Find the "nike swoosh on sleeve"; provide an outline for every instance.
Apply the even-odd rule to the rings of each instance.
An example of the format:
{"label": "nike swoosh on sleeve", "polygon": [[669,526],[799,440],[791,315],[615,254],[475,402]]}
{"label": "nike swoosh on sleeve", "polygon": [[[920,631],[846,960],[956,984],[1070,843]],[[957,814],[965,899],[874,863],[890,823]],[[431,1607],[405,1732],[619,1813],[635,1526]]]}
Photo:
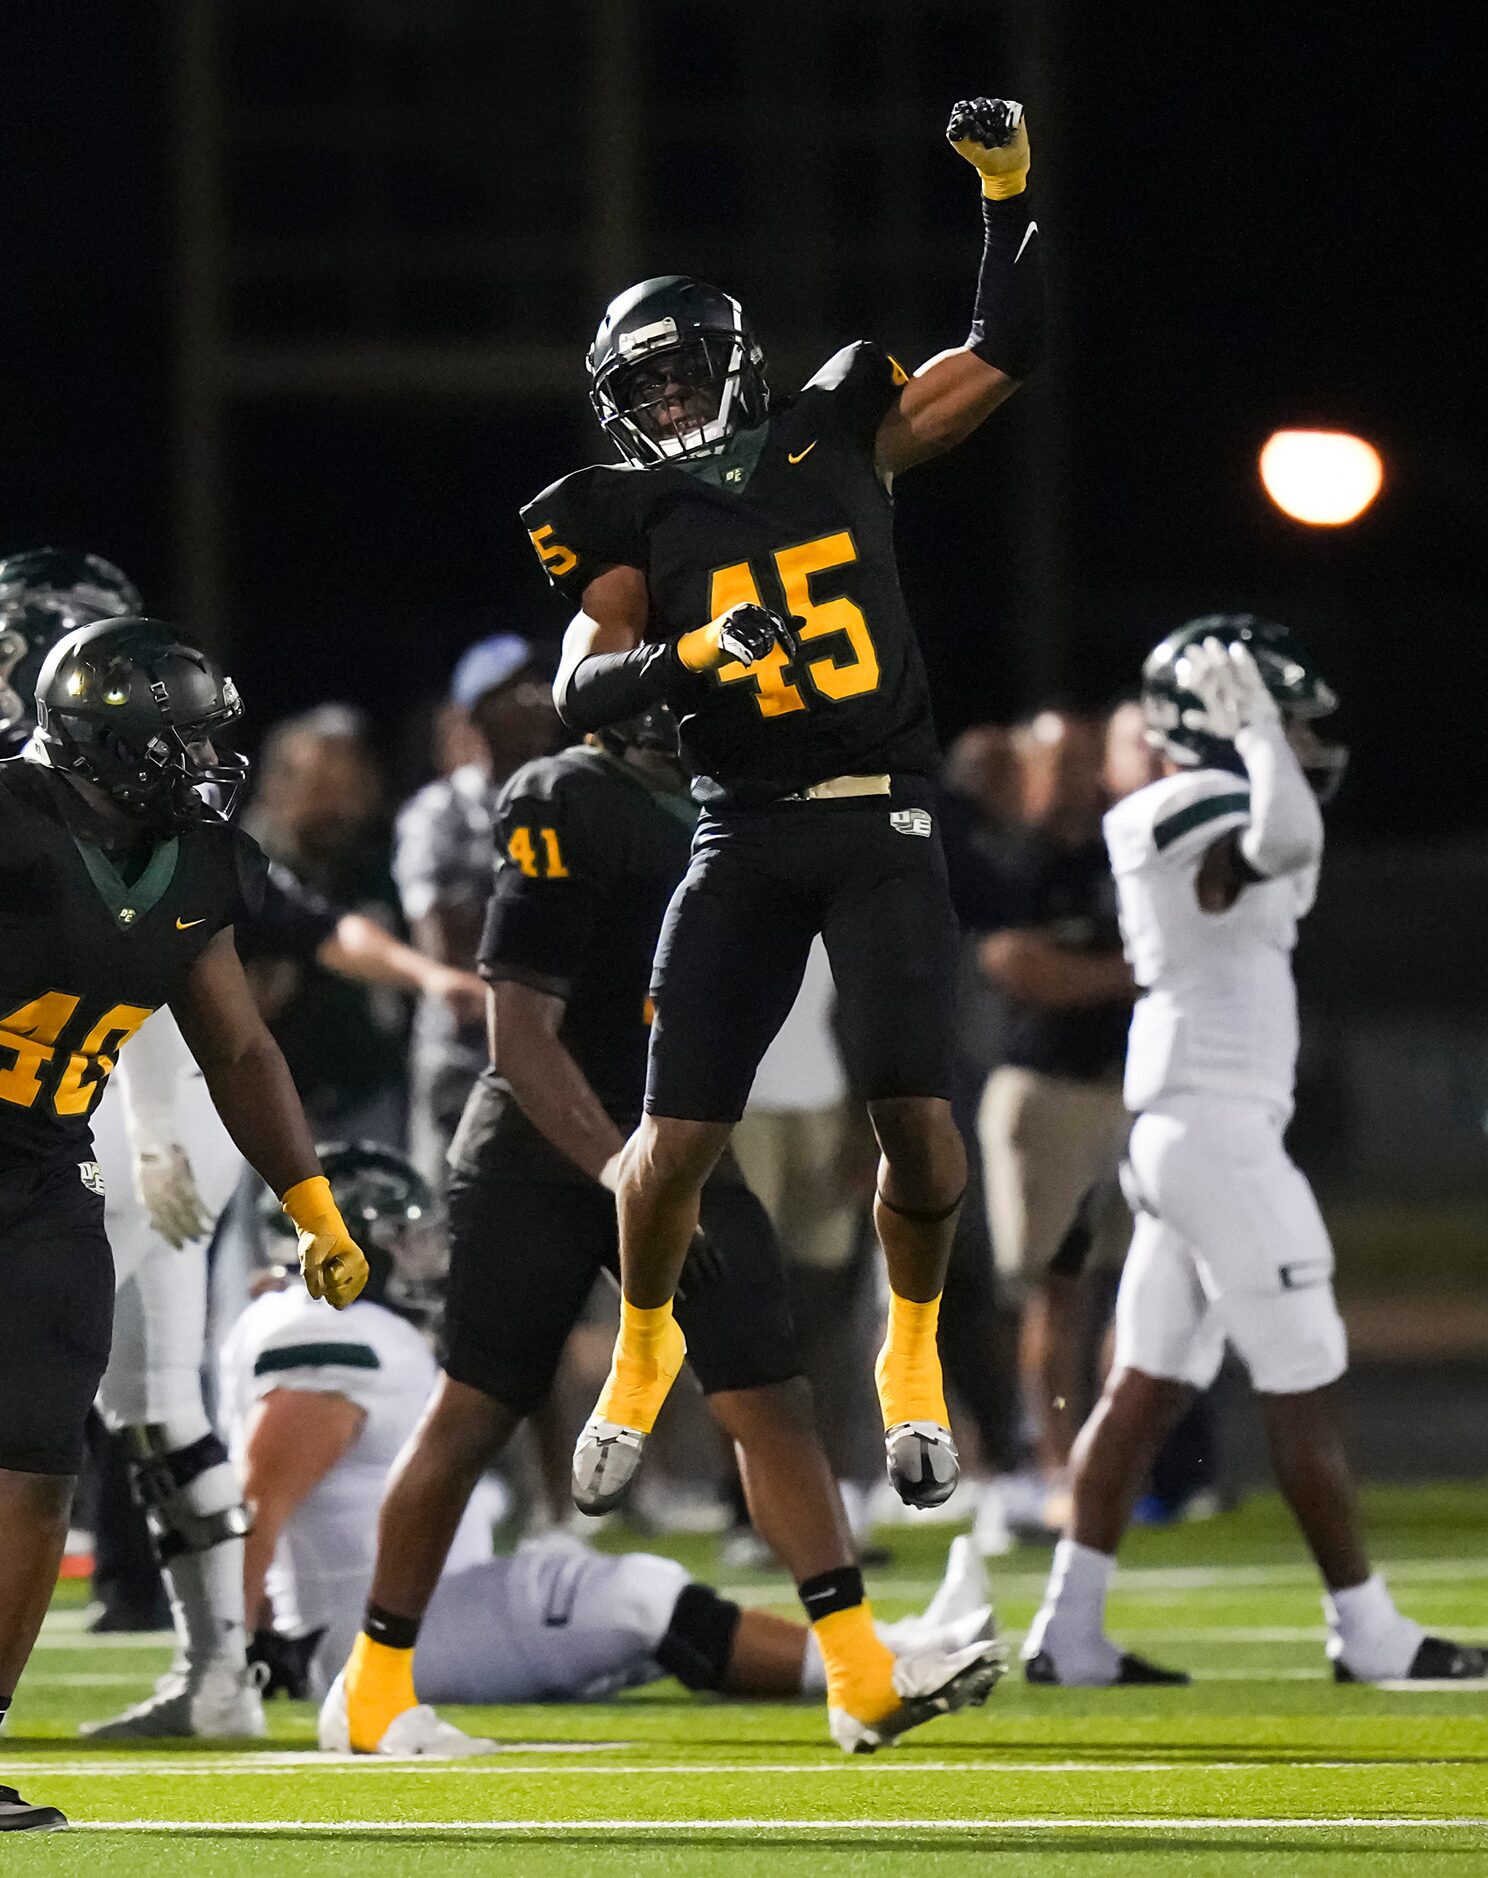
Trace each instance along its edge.
{"label": "nike swoosh on sleeve", "polygon": [[788,453],[788,462],[793,465],[797,464],[805,458],[816,446],[817,439],[813,439],[800,453]]}
{"label": "nike swoosh on sleeve", "polygon": [[1014,260],[1014,266],[1020,260],[1029,240],[1038,230],[1037,220],[1030,220]]}

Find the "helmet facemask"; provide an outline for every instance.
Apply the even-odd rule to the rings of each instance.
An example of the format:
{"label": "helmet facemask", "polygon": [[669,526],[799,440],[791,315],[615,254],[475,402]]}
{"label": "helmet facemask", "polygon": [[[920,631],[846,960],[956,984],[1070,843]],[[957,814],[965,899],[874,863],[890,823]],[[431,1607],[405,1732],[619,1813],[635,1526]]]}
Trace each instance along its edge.
{"label": "helmet facemask", "polygon": [[679,342],[675,322],[666,319],[621,339],[621,355],[596,376],[591,399],[602,426],[628,460],[639,465],[703,458],[719,453],[737,431],[751,428],[764,419],[767,397],[763,376],[763,357],[740,326],[732,332],[703,332]]}

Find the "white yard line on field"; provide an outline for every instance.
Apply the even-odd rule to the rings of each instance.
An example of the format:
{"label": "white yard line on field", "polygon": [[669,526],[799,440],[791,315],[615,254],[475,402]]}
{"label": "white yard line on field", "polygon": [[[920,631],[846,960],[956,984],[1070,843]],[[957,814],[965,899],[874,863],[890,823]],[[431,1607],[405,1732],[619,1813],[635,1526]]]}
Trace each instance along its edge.
{"label": "white yard line on field", "polygon": [[403,1837],[456,1833],[482,1837],[534,1835],[554,1837],[578,1833],[611,1834],[758,1833],[781,1834],[974,1834],[1095,1830],[1128,1833],[1276,1831],[1479,1831],[1488,1827],[1488,1818],[1385,1816],[1212,1816],[1132,1818],[1118,1815],[1026,1816],[971,1820],[882,1818],[845,1820],[757,1818],[471,1820],[467,1821],[390,1819],[344,1820],[308,1823],[300,1821],[138,1820],[73,1822],[71,1830],[89,1832],[183,1832],[310,1837],[386,1832]]}
{"label": "white yard line on field", "polygon": [[5,1766],[10,1772],[72,1778],[256,1777],[268,1770],[287,1771],[306,1767],[382,1775],[467,1776],[507,1779],[584,1776],[586,1780],[605,1775],[623,1778],[801,1776],[839,1774],[943,1778],[949,1774],[981,1779],[1038,1776],[1161,1774],[1292,1771],[1415,1770],[1438,1763],[1429,1758],[1317,1759],[1069,1759],[1040,1762],[996,1761],[891,1761],[857,1757],[785,1762],[584,1762],[574,1765],[493,1763],[489,1757],[452,1761],[323,1755],[295,1757],[247,1754],[233,1758],[94,1759],[64,1762],[40,1756],[5,1756]]}

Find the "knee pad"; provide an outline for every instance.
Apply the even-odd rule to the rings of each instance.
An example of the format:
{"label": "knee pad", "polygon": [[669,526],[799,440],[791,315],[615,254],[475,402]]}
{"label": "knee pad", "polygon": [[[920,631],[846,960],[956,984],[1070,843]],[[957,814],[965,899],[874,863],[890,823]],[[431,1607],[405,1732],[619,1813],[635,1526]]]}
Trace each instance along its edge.
{"label": "knee pad", "polygon": [[224,1445],[209,1429],[194,1438],[181,1439],[184,1431],[169,1424],[143,1424],[123,1431],[132,1480],[163,1564],[185,1553],[202,1553],[227,1540],[245,1536],[251,1523]]}
{"label": "knee pad", "polygon": [[677,1598],[667,1629],[655,1650],[656,1661],[689,1690],[717,1690],[723,1689],[735,1637],[742,1615],[741,1608],[700,1583],[688,1581]]}

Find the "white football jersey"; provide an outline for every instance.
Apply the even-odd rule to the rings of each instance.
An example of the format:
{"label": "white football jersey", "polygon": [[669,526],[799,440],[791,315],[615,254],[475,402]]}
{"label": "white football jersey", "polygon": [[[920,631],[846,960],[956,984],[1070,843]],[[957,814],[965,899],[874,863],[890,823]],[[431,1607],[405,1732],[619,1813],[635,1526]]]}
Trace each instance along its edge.
{"label": "white football jersey", "polygon": [[[350,1449],[291,1516],[280,1539],[267,1583],[276,1629],[292,1637],[323,1629],[347,1632],[347,1646],[360,1621],[375,1562],[378,1511],[388,1470],[417,1423],[437,1380],[437,1364],[426,1340],[410,1323],[380,1304],[358,1301],[339,1312],[296,1285],[252,1301],[231,1329],[220,1357],[220,1407],[232,1455],[241,1470],[253,1408],[275,1389],[341,1394],[366,1411],[362,1429]],[[475,1494],[452,1544],[445,1572],[458,1572],[493,1556],[489,1500]]]}
{"label": "white football jersey", "polygon": [[1136,791],[1107,812],[1103,826],[1116,882],[1125,954],[1143,994],[1136,1002],[1129,1037],[1124,1090],[1126,1107],[1137,1113],[1170,1094],[1206,1089],[1291,1108],[1298,1040],[1296,996],[1291,961],[1299,919],[1312,907],[1318,867],[1246,886],[1229,910],[1206,913],[1197,902],[1196,877],[1204,854],[1216,839],[1248,822],[1250,799],[1247,778],[1211,768],[1171,775]]}

